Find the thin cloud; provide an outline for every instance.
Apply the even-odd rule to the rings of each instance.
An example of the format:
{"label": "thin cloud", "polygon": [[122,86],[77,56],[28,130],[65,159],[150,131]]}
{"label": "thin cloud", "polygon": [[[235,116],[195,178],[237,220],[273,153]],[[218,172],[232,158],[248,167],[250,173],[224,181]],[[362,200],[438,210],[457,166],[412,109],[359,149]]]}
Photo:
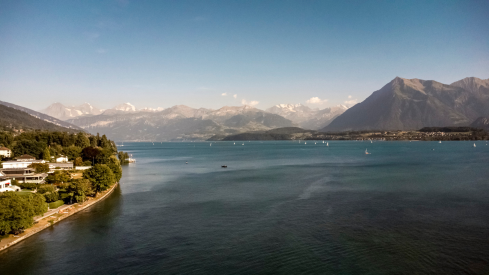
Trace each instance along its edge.
{"label": "thin cloud", "polygon": [[227,96],[227,95],[226,91],[225,93],[222,93],[221,96]]}
{"label": "thin cloud", "polygon": [[106,49],[100,48],[95,51],[100,54],[104,54],[108,52],[108,50]]}
{"label": "thin cloud", "polygon": [[242,99],[241,102],[243,105],[255,106],[255,105],[259,104],[259,101],[248,101],[244,99]]}
{"label": "thin cloud", "polygon": [[351,99],[353,97],[350,95],[349,94],[348,99]]}
{"label": "thin cloud", "polygon": [[321,105],[326,103],[327,101],[327,99],[321,99],[318,97],[313,97],[309,99],[305,102],[307,103],[310,104],[316,104]]}
{"label": "thin cloud", "polygon": [[235,94],[232,96],[236,99],[237,98],[237,94]]}

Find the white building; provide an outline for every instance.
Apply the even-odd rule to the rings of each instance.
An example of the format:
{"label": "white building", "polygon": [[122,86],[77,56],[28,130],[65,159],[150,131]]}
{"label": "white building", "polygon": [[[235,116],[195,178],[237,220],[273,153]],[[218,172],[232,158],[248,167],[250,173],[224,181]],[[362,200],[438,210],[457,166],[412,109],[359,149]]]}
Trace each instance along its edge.
{"label": "white building", "polygon": [[22,161],[16,160],[14,161],[6,161],[1,164],[3,164],[3,168],[27,168],[30,164],[35,163],[45,163],[45,161],[43,160],[36,160]]}
{"label": "white building", "polygon": [[7,157],[5,158],[10,158],[12,154],[12,151],[9,149],[5,147],[0,147],[0,156]]}
{"label": "white building", "polygon": [[17,186],[13,186],[10,179],[2,181],[0,181],[0,192],[13,191],[20,191],[21,189],[21,188]]}
{"label": "white building", "polygon": [[57,162],[68,162],[68,158],[67,156],[63,156],[63,155],[58,157],[54,160]]}

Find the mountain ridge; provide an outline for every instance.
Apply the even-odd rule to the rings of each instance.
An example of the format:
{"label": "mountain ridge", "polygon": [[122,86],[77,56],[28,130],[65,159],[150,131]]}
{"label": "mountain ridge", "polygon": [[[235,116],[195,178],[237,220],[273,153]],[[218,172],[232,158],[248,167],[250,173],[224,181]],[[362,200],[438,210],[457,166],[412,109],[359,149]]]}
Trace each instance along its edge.
{"label": "mountain ridge", "polygon": [[[362,102],[350,108],[331,122],[328,126],[324,127],[321,131],[373,130],[411,130],[426,127],[449,126],[467,126],[474,121],[477,117],[489,115],[489,90],[481,89],[471,90],[467,87],[484,87],[486,86],[469,85],[472,81],[457,81],[459,85],[444,84],[433,80],[409,79],[396,77]],[[485,84],[486,80],[480,80]]]}

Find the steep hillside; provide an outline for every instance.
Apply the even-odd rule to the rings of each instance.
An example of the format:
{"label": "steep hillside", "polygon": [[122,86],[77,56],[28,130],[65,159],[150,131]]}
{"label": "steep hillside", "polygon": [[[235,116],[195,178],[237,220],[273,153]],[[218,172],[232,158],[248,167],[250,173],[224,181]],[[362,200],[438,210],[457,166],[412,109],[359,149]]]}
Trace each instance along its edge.
{"label": "steep hillside", "polygon": [[475,120],[471,125],[470,123],[470,127],[482,129],[489,132],[489,117],[479,117],[479,118]]}
{"label": "steep hillside", "polygon": [[56,125],[50,122],[45,121],[35,117],[23,111],[2,105],[0,105],[0,129],[9,131],[12,130],[43,130],[73,132],[78,132],[79,130],[70,129]]}
{"label": "steep hillside", "polygon": [[397,77],[381,89],[375,92],[363,102],[352,107],[339,116],[321,131],[371,130],[406,130],[419,129],[423,127],[450,126],[467,126],[479,116],[489,116],[489,94],[482,89],[480,94],[472,92],[456,85],[447,85],[432,80],[406,79]]}
{"label": "steep hillside", "polygon": [[6,106],[26,113],[34,117],[46,122],[53,124],[57,126],[63,127],[75,130],[81,130],[81,128],[72,124],[39,112],[20,106],[11,103],[0,101],[0,105]]}

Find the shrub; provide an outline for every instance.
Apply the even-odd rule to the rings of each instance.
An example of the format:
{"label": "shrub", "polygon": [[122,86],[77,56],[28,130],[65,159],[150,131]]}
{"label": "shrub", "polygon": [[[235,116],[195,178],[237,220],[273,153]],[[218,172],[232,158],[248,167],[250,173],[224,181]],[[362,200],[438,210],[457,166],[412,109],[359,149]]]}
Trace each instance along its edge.
{"label": "shrub", "polygon": [[55,186],[51,184],[43,184],[38,186],[38,193],[43,194],[50,192],[52,192],[51,193],[56,191],[56,186]]}
{"label": "shrub", "polygon": [[59,193],[57,192],[48,192],[43,194],[46,200],[46,202],[51,203],[49,202],[54,202],[58,200],[59,200]]}
{"label": "shrub", "polygon": [[49,203],[49,208],[52,209],[58,208],[59,206],[64,205],[64,201],[62,200],[59,200]]}
{"label": "shrub", "polygon": [[[35,189],[39,186],[35,183],[21,183],[17,185],[23,189]],[[12,179],[12,184],[15,185],[17,184],[14,184],[13,180]]]}

